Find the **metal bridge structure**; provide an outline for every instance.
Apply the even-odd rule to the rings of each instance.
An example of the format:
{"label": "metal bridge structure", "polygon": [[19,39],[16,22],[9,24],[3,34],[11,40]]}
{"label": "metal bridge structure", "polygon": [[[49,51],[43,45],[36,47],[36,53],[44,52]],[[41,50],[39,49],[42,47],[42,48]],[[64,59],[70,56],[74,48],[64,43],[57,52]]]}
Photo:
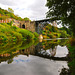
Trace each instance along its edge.
{"label": "metal bridge structure", "polygon": [[53,26],[57,26],[57,24],[55,20],[45,19],[41,19],[43,20],[39,20],[35,21],[35,29],[38,34],[42,34],[42,31],[44,27],[48,24],[52,24]]}

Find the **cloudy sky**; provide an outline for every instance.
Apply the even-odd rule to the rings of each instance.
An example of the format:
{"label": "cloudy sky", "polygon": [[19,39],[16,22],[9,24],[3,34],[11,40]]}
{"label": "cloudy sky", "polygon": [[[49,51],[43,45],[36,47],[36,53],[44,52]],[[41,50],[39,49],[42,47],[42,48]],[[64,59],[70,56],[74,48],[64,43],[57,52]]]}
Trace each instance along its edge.
{"label": "cloudy sky", "polygon": [[46,0],[0,0],[0,7],[4,9],[8,9],[8,7],[12,8],[14,10],[14,14],[18,15],[23,18],[26,17],[30,18],[32,20],[44,19],[46,17],[46,13],[48,10],[46,6],[45,8]]}

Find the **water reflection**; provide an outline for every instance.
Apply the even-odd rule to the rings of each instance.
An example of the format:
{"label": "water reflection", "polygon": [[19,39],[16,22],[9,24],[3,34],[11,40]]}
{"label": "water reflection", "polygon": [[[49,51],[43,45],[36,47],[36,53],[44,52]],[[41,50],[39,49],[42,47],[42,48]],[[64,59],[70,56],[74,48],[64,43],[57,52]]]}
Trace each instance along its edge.
{"label": "water reflection", "polygon": [[[14,44],[15,43],[10,43],[12,44],[8,43],[3,46],[0,46],[0,62],[5,61],[9,60],[8,61],[8,63],[11,63],[12,62],[14,57],[21,54],[24,55],[28,55],[26,56],[33,55],[38,56],[46,58],[47,58],[51,59],[49,58],[53,59],[57,60],[58,59],[59,60],[63,59],[64,61],[66,58],[67,57],[64,57],[68,54],[68,50],[67,50],[66,46],[65,46],[68,40],[64,39],[65,40],[60,39],[62,40],[43,40],[43,42],[39,42],[38,44],[38,42],[30,41],[26,41]],[[59,58],[60,56],[61,54],[61,58]],[[52,57],[56,57],[56,59],[55,58]],[[63,55],[65,54],[65,56]],[[62,48],[64,49],[61,49]]]}
{"label": "water reflection", "polygon": [[[22,41],[22,42],[16,42],[15,44],[13,41],[12,43],[7,43],[0,45],[0,63],[2,63],[0,64],[2,66],[3,63],[5,62],[11,65],[11,67],[15,68],[15,67],[18,67],[19,66],[19,69],[21,67],[21,69],[19,71],[22,71],[24,68],[23,66],[25,66],[26,67],[26,72],[27,72],[26,75],[28,74],[28,75],[35,75],[35,73],[34,72],[37,72],[38,74],[36,74],[37,75],[39,74],[39,75],[43,75],[45,71],[49,73],[45,73],[45,75],[50,75],[50,72],[51,72],[51,75],[55,75],[56,74],[59,75],[60,73],[61,72],[61,75],[62,75],[63,72],[61,72],[61,70],[63,68],[63,66],[66,66],[66,68],[69,68],[67,67],[67,54],[68,54],[68,51],[66,47],[66,46],[68,39],[59,39],[59,40],[55,39],[54,40],[43,40],[42,42],[34,41],[33,39],[32,41]],[[16,73],[15,75],[23,75],[24,74],[25,75],[25,73],[22,74]],[[53,73],[53,71],[51,72],[51,71],[49,71],[49,68],[50,70],[54,69],[55,73]],[[6,68],[3,68],[3,70],[5,70],[6,71],[6,68],[8,68],[8,66],[6,65],[7,67]],[[0,71],[1,72],[0,75],[2,75],[2,74],[1,74],[2,73],[2,69],[0,68],[1,71]],[[32,72],[30,71],[30,68],[33,68]],[[6,75],[13,75],[13,73],[12,74],[6,74]],[[28,72],[27,71],[29,70],[30,74],[28,74]],[[15,64],[20,64],[16,66]],[[41,68],[41,71],[39,71],[40,68]],[[52,69],[50,67],[54,67]],[[60,69],[60,72],[59,72],[59,69]],[[41,59],[40,57],[42,57]],[[44,58],[46,58],[45,60]],[[50,63],[49,65],[48,63]],[[11,72],[13,71],[11,70]],[[4,73],[3,75],[5,75]],[[49,60],[49,59],[51,59]],[[25,64],[23,65],[23,64]],[[36,66],[38,66],[36,67]],[[33,70],[35,70],[33,71]],[[42,73],[41,72],[42,71]],[[66,64],[66,65],[65,64]],[[27,65],[27,66],[26,66]],[[29,65],[30,65],[30,66]],[[53,66],[52,66],[53,65]],[[58,67],[59,66],[59,67]],[[36,68],[35,68],[36,67]],[[37,68],[38,67],[38,68]],[[42,67],[42,68],[41,67]],[[22,69],[22,70],[21,70]],[[38,70],[38,71],[37,71]],[[24,71],[23,71],[24,72]],[[32,72],[33,72],[33,73]],[[32,73],[32,74],[31,73]],[[41,74],[40,74],[41,73]]]}

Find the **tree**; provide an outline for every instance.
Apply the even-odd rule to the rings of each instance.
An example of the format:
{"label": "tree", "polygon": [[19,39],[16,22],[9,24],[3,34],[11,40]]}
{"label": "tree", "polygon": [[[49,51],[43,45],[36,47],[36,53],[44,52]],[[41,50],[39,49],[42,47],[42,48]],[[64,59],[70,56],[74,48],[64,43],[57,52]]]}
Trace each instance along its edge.
{"label": "tree", "polygon": [[8,16],[2,16],[1,15],[0,20],[5,20],[10,17]]}
{"label": "tree", "polygon": [[29,18],[25,17],[24,20],[27,21],[31,21]]}
{"label": "tree", "polygon": [[69,26],[69,27],[73,33],[74,37],[75,35],[75,0],[47,0],[47,2],[46,6],[48,7],[49,11],[47,13],[47,17],[51,18],[49,19],[61,20],[64,26],[65,25]]}
{"label": "tree", "polygon": [[14,10],[12,8],[8,8],[8,12],[14,13]]}

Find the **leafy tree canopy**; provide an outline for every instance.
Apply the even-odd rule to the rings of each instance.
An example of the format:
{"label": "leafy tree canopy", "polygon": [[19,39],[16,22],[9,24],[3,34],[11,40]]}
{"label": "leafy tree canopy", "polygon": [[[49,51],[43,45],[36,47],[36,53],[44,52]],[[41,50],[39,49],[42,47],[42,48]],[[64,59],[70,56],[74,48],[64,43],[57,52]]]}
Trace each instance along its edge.
{"label": "leafy tree canopy", "polygon": [[47,13],[47,17],[51,18],[49,19],[54,19],[61,20],[63,24],[70,26],[69,27],[72,31],[75,37],[75,0],[47,0],[47,2],[46,6],[48,7],[49,11]]}
{"label": "leafy tree canopy", "polygon": [[30,21],[30,19],[26,17],[23,19],[26,21]]}
{"label": "leafy tree canopy", "polygon": [[8,8],[8,12],[14,13],[14,10],[12,8]]}
{"label": "leafy tree canopy", "polygon": [[14,10],[13,10],[10,8],[8,8],[8,11],[1,8],[0,9],[0,15],[4,15],[2,16],[0,16],[0,20],[8,18],[11,18],[22,21],[22,20],[26,21],[30,20],[30,19],[26,17],[27,18],[22,19],[24,18],[19,17],[19,16],[14,14]]}

